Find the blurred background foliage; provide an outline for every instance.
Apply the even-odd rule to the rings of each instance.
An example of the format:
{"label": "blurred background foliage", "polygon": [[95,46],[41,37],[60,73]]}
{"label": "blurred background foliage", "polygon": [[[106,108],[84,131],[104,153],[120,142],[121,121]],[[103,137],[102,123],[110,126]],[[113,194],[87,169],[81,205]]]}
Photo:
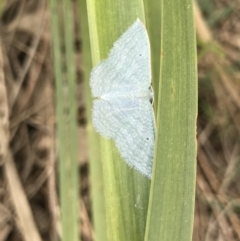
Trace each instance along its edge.
{"label": "blurred background foliage", "polygon": [[[0,59],[1,67],[1,74],[5,74],[5,83],[0,82],[0,111],[8,112],[10,117],[7,130],[0,135],[1,145],[9,137],[11,150],[6,157],[10,166],[5,166],[0,157],[0,240],[7,241],[33,240],[28,237],[30,233],[34,233],[35,240],[55,241],[60,234],[58,195],[56,185],[56,152],[53,68],[51,57],[51,41],[49,15],[47,2],[43,0],[36,1],[30,0],[1,1],[1,18],[0,22],[2,55]],[[240,240],[240,100],[240,5],[238,0],[197,0],[198,5],[195,9],[196,27],[198,39],[197,47],[198,51],[199,97],[198,132],[198,144],[196,195],[193,241],[235,241]],[[83,95],[82,38],[80,31],[77,3],[72,1],[75,11],[75,56],[77,64],[78,134],[80,138],[79,171],[81,175],[80,200],[81,212],[80,216],[81,224],[81,238],[85,241],[93,240],[94,232],[92,222],[91,202],[89,192],[90,188],[88,174],[89,167],[88,160],[88,150],[86,138],[86,110]],[[32,215],[24,225],[24,219],[19,218],[25,213],[32,213]],[[6,106],[6,92],[8,101]]]}

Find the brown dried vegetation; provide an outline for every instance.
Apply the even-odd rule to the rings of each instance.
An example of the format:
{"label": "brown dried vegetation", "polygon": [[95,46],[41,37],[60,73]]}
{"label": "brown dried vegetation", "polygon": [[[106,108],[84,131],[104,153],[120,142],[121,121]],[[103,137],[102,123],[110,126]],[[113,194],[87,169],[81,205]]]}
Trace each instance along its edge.
{"label": "brown dried vegetation", "polygon": [[[240,77],[239,73],[240,47],[240,23],[239,19],[240,13],[240,6],[238,1],[228,1],[220,0],[218,1],[205,1],[206,5],[203,9],[204,19],[199,10],[195,8],[196,25],[199,42],[198,54],[199,56],[199,106],[198,129],[198,156],[196,204],[195,213],[194,234],[193,241],[231,241],[240,240],[240,151]],[[206,24],[207,20],[212,26],[211,33],[209,28]],[[214,8],[213,12],[210,11],[211,3]]]}
{"label": "brown dried vegetation", "polygon": [[[56,164],[54,98],[54,87],[52,71],[50,27],[46,1],[16,0],[9,0],[2,11],[0,24],[1,32],[0,61],[0,241],[18,241],[57,240],[60,234],[59,227],[59,215],[56,182]],[[204,17],[196,12],[198,37],[201,42],[198,46],[199,56],[199,96],[197,185],[194,231],[193,241],[233,241],[240,240],[240,110],[240,60],[240,23],[239,19],[240,9],[238,1],[217,0],[208,2],[215,10],[211,13],[203,9]],[[81,207],[82,240],[92,240],[91,235],[92,231],[90,213],[89,183],[87,178],[88,168],[87,162],[84,105],[82,97],[83,86],[81,80],[81,67],[78,62],[78,80],[79,134],[82,148],[80,160],[81,184],[81,191],[82,196]],[[76,56],[80,60],[80,49],[81,43],[76,30]],[[207,20],[211,25],[211,31],[204,25]]]}

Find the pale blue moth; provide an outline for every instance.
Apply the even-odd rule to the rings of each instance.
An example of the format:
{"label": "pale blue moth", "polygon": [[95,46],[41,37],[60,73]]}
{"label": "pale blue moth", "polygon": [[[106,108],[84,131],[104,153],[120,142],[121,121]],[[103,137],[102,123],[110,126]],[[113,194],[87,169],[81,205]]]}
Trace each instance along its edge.
{"label": "pale blue moth", "polygon": [[138,171],[149,178],[151,178],[153,157],[154,153],[155,123],[153,108],[151,102],[153,98],[153,92],[151,86],[150,47],[147,31],[141,21],[138,18],[129,28],[114,44],[107,59],[103,61],[94,68],[91,73],[90,84],[94,100],[92,116],[93,116],[93,125],[97,132],[105,137],[113,139],[122,157],[130,167]]}

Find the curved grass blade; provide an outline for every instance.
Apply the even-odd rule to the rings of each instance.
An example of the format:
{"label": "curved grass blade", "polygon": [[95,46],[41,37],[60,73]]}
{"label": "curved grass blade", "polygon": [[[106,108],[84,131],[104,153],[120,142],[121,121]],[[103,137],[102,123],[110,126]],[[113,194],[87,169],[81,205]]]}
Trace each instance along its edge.
{"label": "curved grass blade", "polygon": [[[143,240],[146,220],[146,216],[148,201],[149,187],[150,181],[139,173],[129,168],[121,158],[113,142],[101,137],[99,145],[101,152],[101,161],[103,173],[103,184],[105,200],[106,224],[108,240],[128,240],[135,241]],[[106,58],[114,43],[138,17],[144,21],[144,13],[143,2],[139,0],[128,1],[128,0],[119,1],[109,0],[88,0],[87,2],[90,37],[92,58],[94,66],[102,60]]]}

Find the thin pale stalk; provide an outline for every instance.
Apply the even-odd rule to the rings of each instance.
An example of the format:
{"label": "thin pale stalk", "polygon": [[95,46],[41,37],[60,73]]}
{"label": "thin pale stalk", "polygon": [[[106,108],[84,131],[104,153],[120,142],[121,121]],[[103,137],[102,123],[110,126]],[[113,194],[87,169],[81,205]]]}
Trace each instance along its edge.
{"label": "thin pale stalk", "polygon": [[[75,241],[79,240],[79,218],[78,175],[77,144],[76,101],[76,94],[75,71],[74,63],[73,32],[73,24],[71,2],[66,0],[59,3],[57,0],[50,0],[51,12],[51,23],[52,29],[53,49],[54,69],[56,84],[56,103],[57,133],[59,156],[59,164],[60,198],[61,210],[62,232],[62,240],[66,241],[70,240]],[[64,38],[62,43],[65,47],[65,57],[61,51],[61,45],[60,38],[62,39],[60,32],[60,21],[64,23]],[[63,6],[64,10],[62,19],[59,18],[59,7]],[[63,77],[64,71],[62,67],[62,62],[66,62],[66,79]]]}

